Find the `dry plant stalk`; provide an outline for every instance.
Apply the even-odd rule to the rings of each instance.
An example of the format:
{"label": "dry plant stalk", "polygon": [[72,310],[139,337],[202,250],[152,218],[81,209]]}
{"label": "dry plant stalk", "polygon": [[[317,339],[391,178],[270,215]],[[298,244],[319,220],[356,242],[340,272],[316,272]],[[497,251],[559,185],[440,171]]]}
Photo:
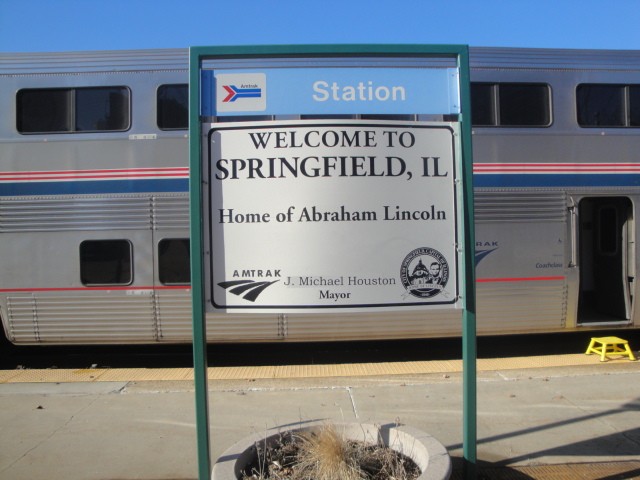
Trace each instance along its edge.
{"label": "dry plant stalk", "polygon": [[357,441],[345,440],[333,425],[326,425],[320,430],[291,435],[283,435],[277,443],[270,447],[260,445],[258,449],[258,463],[245,472],[242,480],[414,480],[421,474],[418,467],[408,458],[381,444],[372,445]]}
{"label": "dry plant stalk", "polygon": [[353,452],[354,448],[350,443],[345,441],[332,424],[324,427],[318,432],[301,433],[299,448],[297,457],[298,461],[297,465],[300,476],[295,478],[321,480],[366,480],[359,467],[357,457]]}

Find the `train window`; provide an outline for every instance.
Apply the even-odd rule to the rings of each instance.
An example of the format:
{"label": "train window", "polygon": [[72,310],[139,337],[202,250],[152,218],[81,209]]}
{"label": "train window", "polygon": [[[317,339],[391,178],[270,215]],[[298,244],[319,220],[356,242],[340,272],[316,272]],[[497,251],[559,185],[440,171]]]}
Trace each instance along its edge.
{"label": "train window", "polygon": [[640,86],[629,86],[630,120],[630,126],[635,127],[640,127]]}
{"label": "train window", "polygon": [[188,129],[188,84],[176,84],[174,85],[163,85],[158,88],[157,95],[157,124],[160,129],[165,130]]}
{"label": "train window", "polygon": [[169,285],[188,285],[190,282],[190,243],[189,239],[164,239],[159,242],[158,247],[159,280],[162,284]]}
{"label": "train window", "polygon": [[549,86],[545,84],[513,83],[472,83],[471,88],[472,112],[472,125],[477,126],[530,127],[548,127],[551,122],[551,113],[550,90]]}
{"label": "train window", "polygon": [[549,89],[547,85],[531,84],[500,84],[499,90],[500,125],[507,126],[548,126],[550,122],[549,95]]}
{"label": "train window", "polygon": [[71,102],[71,91],[66,89],[42,89],[38,90],[22,90],[17,93],[17,128],[19,132],[24,133],[53,132],[65,132],[71,130],[71,118],[68,111],[68,106]]}
{"label": "train window", "polygon": [[129,128],[129,94],[128,89],[121,87],[101,87],[99,88],[87,88],[75,89],[75,130],[79,132],[100,131],[121,131]]}
{"label": "train window", "polygon": [[626,125],[625,98],[625,86],[621,85],[583,84],[577,87],[576,93],[578,124],[584,127],[622,127]]}
{"label": "train window", "polygon": [[86,286],[107,285],[130,285],[133,279],[132,260],[132,244],[127,240],[89,240],[80,243],[80,270],[81,282]]}
{"label": "train window", "polygon": [[478,126],[492,126],[496,125],[495,101],[494,88],[494,84],[475,83],[471,83],[472,115],[472,124]]}
{"label": "train window", "polygon": [[30,89],[20,90],[17,95],[17,112],[16,125],[19,132],[24,134],[123,131],[128,129],[130,125],[130,90],[125,87],[89,87],[85,88],[55,89]]}

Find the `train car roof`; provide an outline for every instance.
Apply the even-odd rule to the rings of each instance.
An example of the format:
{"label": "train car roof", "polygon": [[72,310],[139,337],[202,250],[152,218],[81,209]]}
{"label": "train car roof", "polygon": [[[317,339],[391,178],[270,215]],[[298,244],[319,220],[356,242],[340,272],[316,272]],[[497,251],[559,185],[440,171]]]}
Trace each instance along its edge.
{"label": "train car roof", "polygon": [[107,72],[146,71],[167,70],[189,70],[188,49],[157,49],[155,50],[121,50],[107,51],[20,53],[0,53],[0,74],[27,74]]}
{"label": "train car roof", "polygon": [[565,70],[640,70],[640,50],[602,50],[558,49],[508,48],[483,47],[470,47],[470,68],[479,68],[524,69],[522,68]]}
{"label": "train car roof", "polygon": [[[188,49],[151,49],[141,50],[86,51],[70,52],[14,53],[0,53],[0,75],[17,75],[65,73],[177,70],[185,71],[189,69]],[[581,70],[586,69],[627,71],[640,70],[640,50],[597,50],[510,48],[494,47],[470,47],[470,65],[472,69],[494,68],[507,69],[521,69],[525,68],[542,69]]]}

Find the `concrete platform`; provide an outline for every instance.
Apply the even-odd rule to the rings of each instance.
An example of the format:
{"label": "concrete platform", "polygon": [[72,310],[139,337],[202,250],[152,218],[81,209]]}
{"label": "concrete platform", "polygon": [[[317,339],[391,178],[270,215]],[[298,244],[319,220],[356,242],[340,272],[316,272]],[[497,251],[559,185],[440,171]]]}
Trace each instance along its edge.
{"label": "concrete platform", "polygon": [[[0,480],[64,479],[68,480],[197,479],[194,395],[191,380],[163,380],[167,374],[146,380],[96,380],[103,372],[95,371],[84,381],[61,382],[7,381],[6,371],[0,379],[0,425]],[[588,364],[540,367],[537,362],[504,369],[496,358],[492,368],[478,373],[478,459],[483,478],[609,478],[640,478],[640,362],[618,360],[602,363],[592,355]],[[462,478],[459,467],[462,454],[462,388],[460,371],[447,371],[323,377],[257,378],[250,376],[210,380],[212,455],[214,459],[230,445],[246,435],[314,420],[359,421],[370,423],[396,421],[427,431],[446,446],[457,467],[453,478]]]}

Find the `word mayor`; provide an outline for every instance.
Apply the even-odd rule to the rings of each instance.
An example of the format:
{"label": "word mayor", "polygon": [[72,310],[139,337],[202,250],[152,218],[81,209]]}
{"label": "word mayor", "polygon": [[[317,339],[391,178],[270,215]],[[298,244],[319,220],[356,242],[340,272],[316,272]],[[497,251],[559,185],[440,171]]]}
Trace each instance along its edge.
{"label": "word mayor", "polygon": [[[343,205],[335,210],[326,210],[320,209],[315,206],[303,208],[297,212],[295,206],[290,206],[286,212],[281,212],[275,215],[276,221],[281,223],[300,222],[345,222],[376,221],[380,220],[387,221],[443,221],[447,219],[446,211],[437,209],[433,204],[421,210],[404,209],[397,205],[393,206],[384,205],[381,212],[373,210],[349,210]],[[270,223],[273,216],[269,213],[245,212],[241,213],[231,208],[218,209],[220,224],[245,223]]]}

